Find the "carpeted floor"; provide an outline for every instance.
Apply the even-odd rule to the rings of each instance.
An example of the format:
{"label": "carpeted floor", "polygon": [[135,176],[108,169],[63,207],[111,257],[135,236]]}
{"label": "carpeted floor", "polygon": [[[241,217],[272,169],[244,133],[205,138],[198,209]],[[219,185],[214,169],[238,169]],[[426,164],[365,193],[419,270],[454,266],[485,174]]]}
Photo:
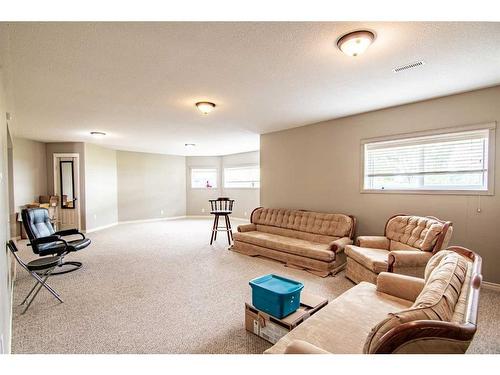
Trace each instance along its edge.
{"label": "carpeted floor", "polygon": [[[341,273],[335,277],[321,278],[303,271],[287,268],[276,262],[244,256],[227,250],[227,242],[222,238],[213,246],[208,245],[211,221],[203,219],[183,219],[179,220],[123,225],[89,234],[94,243],[87,250],[67,257],[84,262],[84,268],[72,273],[51,278],[50,283],[61,295],[66,303],[60,304],[43,289],[26,314],[21,315],[22,307],[17,306],[32,286],[32,279],[24,270],[19,270],[15,286],[12,352],[19,353],[261,353],[271,345],[244,329],[244,302],[251,300],[248,280],[266,273],[278,273],[304,282],[306,291],[332,299],[354,285]],[[474,353],[500,353],[500,337],[498,325],[500,321],[500,293],[483,289],[480,303],[479,330],[469,352]],[[22,258],[34,258],[29,247],[20,251]]]}

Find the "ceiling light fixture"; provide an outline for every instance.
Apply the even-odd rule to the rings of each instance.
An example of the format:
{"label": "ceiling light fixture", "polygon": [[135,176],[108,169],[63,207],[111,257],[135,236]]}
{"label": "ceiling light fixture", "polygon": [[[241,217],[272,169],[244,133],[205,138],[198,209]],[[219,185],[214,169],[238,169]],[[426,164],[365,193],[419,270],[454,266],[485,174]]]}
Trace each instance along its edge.
{"label": "ceiling light fixture", "polygon": [[338,48],[347,55],[352,56],[357,56],[365,52],[368,48],[373,42],[375,38],[374,33],[366,30],[361,30],[357,31],[351,32],[341,36],[337,42]]}
{"label": "ceiling light fixture", "polygon": [[213,111],[213,110],[216,106],[214,103],[210,102],[198,102],[197,101],[196,106],[203,114],[207,114]]}
{"label": "ceiling light fixture", "polygon": [[96,137],[102,137],[106,135],[106,133],[99,131],[91,131],[90,134]]}
{"label": "ceiling light fixture", "polygon": [[197,145],[193,143],[185,143],[185,147],[190,148],[194,147]]}

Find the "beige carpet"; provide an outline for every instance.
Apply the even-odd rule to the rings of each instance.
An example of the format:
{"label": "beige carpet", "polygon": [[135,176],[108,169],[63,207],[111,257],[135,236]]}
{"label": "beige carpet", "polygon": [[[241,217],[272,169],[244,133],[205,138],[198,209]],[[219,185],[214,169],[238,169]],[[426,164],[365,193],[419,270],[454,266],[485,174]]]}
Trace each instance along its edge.
{"label": "beige carpet", "polygon": [[[84,268],[76,272],[51,278],[50,283],[61,295],[66,303],[60,304],[44,289],[25,315],[20,315],[22,308],[18,306],[32,285],[32,278],[21,269],[18,274],[14,292],[13,353],[261,353],[271,345],[244,329],[244,303],[250,299],[249,280],[266,273],[276,273],[304,282],[306,291],[332,299],[354,285],[342,275],[323,279],[303,271],[287,268],[275,262],[248,257],[226,250],[227,242],[223,237],[213,246],[208,245],[211,221],[202,218],[122,225],[88,235],[94,243],[86,250],[67,258],[84,261]],[[500,293],[484,290],[482,294],[479,331],[469,352],[478,353],[500,353],[499,313]],[[30,248],[24,248],[20,253],[24,258],[33,257]]]}

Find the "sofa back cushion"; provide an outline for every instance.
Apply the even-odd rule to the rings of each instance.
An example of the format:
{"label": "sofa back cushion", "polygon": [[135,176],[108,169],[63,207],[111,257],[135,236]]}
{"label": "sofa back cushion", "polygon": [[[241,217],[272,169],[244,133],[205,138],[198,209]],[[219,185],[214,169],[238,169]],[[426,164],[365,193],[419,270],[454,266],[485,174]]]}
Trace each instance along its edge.
{"label": "sofa back cushion", "polygon": [[409,309],[394,313],[390,313],[387,318],[375,326],[367,338],[364,349],[365,353],[371,353],[375,352],[381,338],[392,329],[404,323],[421,320],[429,320],[452,321],[458,317],[463,316],[464,311],[456,312],[456,308],[465,310],[465,303],[458,301],[464,294],[461,293],[463,288],[467,289],[466,281],[471,279],[467,275],[472,270],[467,259],[452,251],[439,251],[429,262],[432,269],[428,274],[426,271],[426,282],[422,291]]}
{"label": "sofa back cushion", "polygon": [[259,225],[263,225],[276,227],[326,236],[341,237],[349,237],[354,224],[352,218],[347,215],[342,214],[324,213],[285,209],[258,208],[254,211],[251,218],[252,223]]}
{"label": "sofa back cushion", "polygon": [[[387,221],[385,236],[390,239],[392,245],[392,242],[399,243],[424,251],[432,251],[438,239],[444,228],[444,224],[437,220],[428,217],[410,216],[396,216]],[[396,250],[396,246],[391,246]]]}

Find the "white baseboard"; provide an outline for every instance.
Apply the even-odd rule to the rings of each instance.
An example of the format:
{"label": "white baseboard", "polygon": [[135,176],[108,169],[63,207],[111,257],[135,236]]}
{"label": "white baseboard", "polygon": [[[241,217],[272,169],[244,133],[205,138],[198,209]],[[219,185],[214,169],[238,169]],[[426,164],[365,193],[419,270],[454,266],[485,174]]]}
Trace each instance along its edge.
{"label": "white baseboard", "polygon": [[[208,219],[213,218],[213,215],[187,215],[186,218],[193,219]],[[231,216],[229,217],[234,220],[249,221],[249,218],[243,218]]]}
{"label": "white baseboard", "polygon": [[85,230],[84,233],[90,233],[98,231],[112,227],[113,227],[119,224],[118,222],[116,222],[106,225],[93,228]]}
{"label": "white baseboard", "polygon": [[499,291],[500,291],[500,284],[484,281],[483,281],[481,285],[486,289],[490,290]]}
{"label": "white baseboard", "polygon": [[174,220],[183,219],[187,217],[185,216],[176,216],[174,217],[164,217],[149,219],[136,220],[126,221],[119,221],[118,224],[126,224],[143,223],[152,222],[163,221]]}

